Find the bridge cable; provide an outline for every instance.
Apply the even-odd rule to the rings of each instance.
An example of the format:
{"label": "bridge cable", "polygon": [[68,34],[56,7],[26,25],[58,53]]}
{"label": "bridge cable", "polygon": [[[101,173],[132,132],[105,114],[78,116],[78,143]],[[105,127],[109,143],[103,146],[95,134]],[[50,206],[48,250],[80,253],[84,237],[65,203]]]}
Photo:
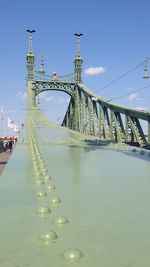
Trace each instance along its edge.
{"label": "bridge cable", "polygon": [[143,87],[136,90],[134,90],[129,93],[124,94],[117,97],[112,98],[107,101],[107,103],[114,100],[122,98],[131,94],[131,93],[135,93],[143,90],[146,88],[149,88],[150,87],[150,83],[149,85],[147,85]]}
{"label": "bridge cable", "polygon": [[131,69],[125,73],[121,75],[115,79],[111,81],[111,82],[107,84],[103,87],[95,92],[96,93],[101,91],[108,87],[119,80],[127,75],[136,69],[140,66],[144,64],[142,63],[144,63],[150,58],[148,58],[146,59]]}

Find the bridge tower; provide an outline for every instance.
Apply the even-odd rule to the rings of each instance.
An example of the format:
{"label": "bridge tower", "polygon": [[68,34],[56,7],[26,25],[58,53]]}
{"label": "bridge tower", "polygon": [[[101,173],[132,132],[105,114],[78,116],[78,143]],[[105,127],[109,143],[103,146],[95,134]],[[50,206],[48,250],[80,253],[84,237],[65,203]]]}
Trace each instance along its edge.
{"label": "bridge tower", "polygon": [[26,83],[27,91],[27,102],[28,108],[31,108],[36,106],[35,99],[35,94],[33,82],[34,80],[35,63],[35,57],[33,53],[32,46],[32,33],[36,32],[34,31],[36,30],[27,30],[28,33],[29,31],[29,45],[28,52],[26,57],[27,67]]}
{"label": "bridge tower", "polygon": [[82,68],[83,60],[80,53],[80,36],[84,35],[81,33],[76,33],[73,35],[77,36],[77,50],[74,62],[74,66],[75,78],[75,82],[78,83],[82,83]]}

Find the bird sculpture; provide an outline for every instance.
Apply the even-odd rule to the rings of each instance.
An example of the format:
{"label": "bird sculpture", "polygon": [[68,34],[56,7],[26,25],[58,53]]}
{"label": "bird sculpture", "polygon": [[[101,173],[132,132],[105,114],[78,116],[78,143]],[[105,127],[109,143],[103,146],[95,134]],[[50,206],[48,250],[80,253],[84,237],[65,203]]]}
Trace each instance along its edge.
{"label": "bird sculpture", "polygon": [[74,35],[78,37],[82,36],[84,34],[80,33],[75,33]]}
{"label": "bird sculpture", "polygon": [[30,33],[32,33],[37,32],[35,30],[31,30],[27,29],[26,31]]}

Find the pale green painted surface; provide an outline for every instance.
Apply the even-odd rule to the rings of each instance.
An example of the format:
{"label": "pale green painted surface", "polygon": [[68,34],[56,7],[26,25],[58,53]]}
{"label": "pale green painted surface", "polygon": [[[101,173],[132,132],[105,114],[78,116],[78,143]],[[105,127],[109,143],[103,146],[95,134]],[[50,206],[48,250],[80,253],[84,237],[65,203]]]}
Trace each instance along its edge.
{"label": "pale green painted surface", "polygon": [[[76,146],[75,143],[79,144],[79,136],[65,130],[47,127],[48,128],[36,128],[36,137],[38,141],[39,149],[43,157],[49,173],[52,177],[51,183],[56,186],[56,190],[49,192],[47,196],[39,199],[36,195],[39,190],[46,190],[47,183],[40,185],[35,184],[35,173],[33,169],[32,155],[29,143],[18,144],[3,174],[0,178],[0,266],[15,267],[24,267],[28,266],[33,267],[63,267],[67,266],[92,267],[149,267],[150,261],[150,255],[149,251],[150,243],[150,232],[149,228],[150,216],[150,175],[150,159],[149,154],[140,155],[139,151],[135,152],[127,151],[125,146],[123,151],[118,145],[100,146],[91,145],[85,146],[82,144]],[[68,262],[63,257],[63,253],[68,249],[74,247],[78,248],[83,252],[83,257],[77,262]],[[54,230],[58,237],[56,241],[47,245],[39,238],[41,234],[50,229]],[[59,214],[68,217],[69,223],[61,227],[56,226],[53,221]],[[36,212],[38,207],[47,205],[51,208],[51,213],[44,219]],[[59,196],[62,202],[56,207],[49,203],[52,196]],[[68,144],[64,144],[67,140]]]}

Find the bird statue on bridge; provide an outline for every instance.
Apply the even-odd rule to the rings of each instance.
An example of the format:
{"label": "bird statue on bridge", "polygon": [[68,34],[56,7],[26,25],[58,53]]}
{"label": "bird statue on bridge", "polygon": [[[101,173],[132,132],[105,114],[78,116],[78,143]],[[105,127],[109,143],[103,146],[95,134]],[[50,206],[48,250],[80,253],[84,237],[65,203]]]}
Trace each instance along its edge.
{"label": "bird statue on bridge", "polygon": [[26,31],[30,33],[33,33],[37,31],[35,30],[31,30],[27,29]]}
{"label": "bird statue on bridge", "polygon": [[74,35],[78,37],[82,36],[84,34],[80,33],[75,33]]}

